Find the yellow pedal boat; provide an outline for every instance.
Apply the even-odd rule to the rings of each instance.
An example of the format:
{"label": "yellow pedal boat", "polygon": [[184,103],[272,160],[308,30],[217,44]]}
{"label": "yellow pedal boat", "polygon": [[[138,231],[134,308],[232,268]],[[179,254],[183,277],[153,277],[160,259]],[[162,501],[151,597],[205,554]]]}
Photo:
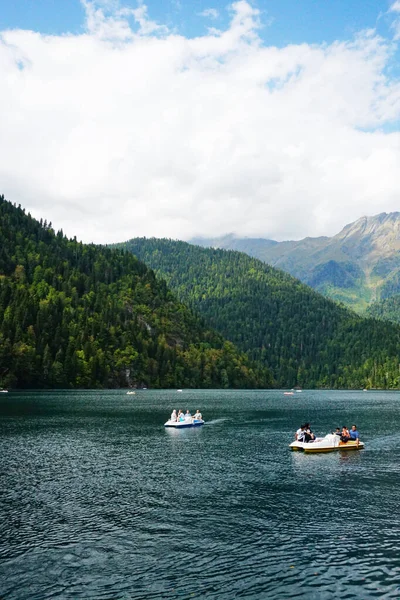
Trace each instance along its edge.
{"label": "yellow pedal boat", "polygon": [[289,445],[290,449],[293,451],[303,451],[306,453],[317,453],[339,451],[337,450],[343,451],[360,450],[364,448],[364,443],[360,441],[354,441],[342,442],[339,436],[332,434],[328,434],[322,438],[317,438],[311,442],[301,442],[296,440]]}

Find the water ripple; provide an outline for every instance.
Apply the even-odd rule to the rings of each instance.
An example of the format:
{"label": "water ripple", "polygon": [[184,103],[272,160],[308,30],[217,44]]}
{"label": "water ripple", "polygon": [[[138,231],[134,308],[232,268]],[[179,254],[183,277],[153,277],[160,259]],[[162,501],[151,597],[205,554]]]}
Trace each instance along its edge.
{"label": "water ripple", "polygon": [[[23,416],[13,407],[3,412],[1,450],[0,593],[5,600],[90,599],[107,600],[207,598],[213,600],[230,600],[236,598],[281,600],[304,597],[315,600],[400,598],[400,587],[399,448],[396,422],[397,398],[378,401],[385,429],[381,431],[375,405],[363,406],[365,395],[352,395],[351,413],[340,393],[326,396],[326,409],[321,403],[320,394],[302,392],[302,408],[288,409],[276,392],[255,393],[199,392],[184,392],[189,408],[199,405],[210,426],[170,433],[162,428],[173,393],[149,392],[135,395],[135,403],[116,393],[38,395],[32,409],[31,396],[20,396]],[[343,419],[341,413],[348,411],[348,421],[358,420],[369,439],[365,451],[348,455],[334,454],[310,456],[290,452],[287,447],[297,422],[310,415],[322,431]]]}

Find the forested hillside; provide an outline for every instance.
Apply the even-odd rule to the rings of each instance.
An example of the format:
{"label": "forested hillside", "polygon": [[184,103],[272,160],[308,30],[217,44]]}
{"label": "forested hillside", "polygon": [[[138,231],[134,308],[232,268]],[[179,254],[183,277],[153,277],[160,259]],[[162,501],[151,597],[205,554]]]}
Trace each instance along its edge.
{"label": "forested hillside", "polygon": [[157,279],[152,271],[130,253],[81,243],[66,238],[60,230],[56,235],[50,224],[39,222],[0,196],[0,387],[109,387],[132,386],[171,387],[268,387],[273,383],[267,370],[256,367],[218,334],[204,328],[200,320],[169,291],[164,281]]}
{"label": "forested hillside", "polygon": [[398,387],[400,383],[400,327],[372,319],[365,319],[327,299],[292,277],[240,252],[203,248],[179,241],[141,238],[132,240],[121,245],[136,255],[163,276],[182,301],[188,303],[204,317],[208,325],[216,329],[240,348],[248,352],[250,357],[260,361],[271,369],[278,386],[287,387],[298,385],[307,387],[354,388],[374,387],[383,388]]}
{"label": "forested hillside", "polygon": [[371,317],[383,320],[393,321],[391,322],[395,323],[400,323],[400,295],[390,296],[390,297],[375,303],[369,306],[367,310],[367,314]]}

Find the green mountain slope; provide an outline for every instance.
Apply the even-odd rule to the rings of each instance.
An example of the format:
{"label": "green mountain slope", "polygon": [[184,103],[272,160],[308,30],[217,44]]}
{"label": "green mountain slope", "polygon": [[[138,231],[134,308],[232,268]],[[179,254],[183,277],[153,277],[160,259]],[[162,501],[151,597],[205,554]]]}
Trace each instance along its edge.
{"label": "green mountain slope", "polygon": [[377,302],[373,303],[367,308],[367,312],[368,316],[378,319],[391,321],[394,323],[400,323],[400,294],[395,295]]}
{"label": "green mountain slope", "polygon": [[329,387],[333,388],[396,387],[400,384],[399,362],[400,352],[400,328],[391,324],[363,318],[327,299],[288,275],[242,253],[200,247],[177,241],[154,239],[134,239],[121,245],[132,252],[163,276],[182,301],[186,302],[203,316],[206,322],[244,350],[254,359],[259,360],[271,369],[278,386]]}
{"label": "green mountain slope", "polygon": [[374,301],[385,298],[400,292],[400,213],[396,212],[388,214],[384,213],[371,217],[364,217],[348,225],[339,233],[332,237],[306,238],[299,241],[276,242],[269,240],[242,238],[227,236],[217,239],[196,239],[191,242],[207,247],[215,247],[239,250],[281,269],[291,274],[326,296],[349,306],[355,310],[362,312]]}
{"label": "green mountain slope", "polygon": [[164,281],[157,279],[152,271],[130,253],[79,243],[53,231],[50,225],[39,223],[0,196],[0,387],[109,387],[132,386],[171,387],[267,387],[271,385],[271,377],[267,370],[256,367],[218,334],[206,329],[198,318],[169,291]]}

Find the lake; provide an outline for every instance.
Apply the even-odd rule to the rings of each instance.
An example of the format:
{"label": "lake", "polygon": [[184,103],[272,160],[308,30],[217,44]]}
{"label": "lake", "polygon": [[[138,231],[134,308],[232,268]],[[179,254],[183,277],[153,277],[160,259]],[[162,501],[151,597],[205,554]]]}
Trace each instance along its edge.
{"label": "lake", "polygon": [[[304,597],[321,600],[338,599],[400,598],[400,392],[305,391],[285,397],[282,391],[139,391],[130,396],[124,391],[97,391],[13,392],[0,395],[1,463],[0,506],[0,599],[5,600],[87,599],[105,600],[186,599],[199,598],[230,600],[237,598],[279,600]],[[305,421],[311,422],[314,432],[322,436],[339,426],[356,423],[367,448],[360,452],[306,455],[288,450],[295,430]],[[200,409],[207,423],[202,428],[175,431],[162,427],[173,408]]]}

